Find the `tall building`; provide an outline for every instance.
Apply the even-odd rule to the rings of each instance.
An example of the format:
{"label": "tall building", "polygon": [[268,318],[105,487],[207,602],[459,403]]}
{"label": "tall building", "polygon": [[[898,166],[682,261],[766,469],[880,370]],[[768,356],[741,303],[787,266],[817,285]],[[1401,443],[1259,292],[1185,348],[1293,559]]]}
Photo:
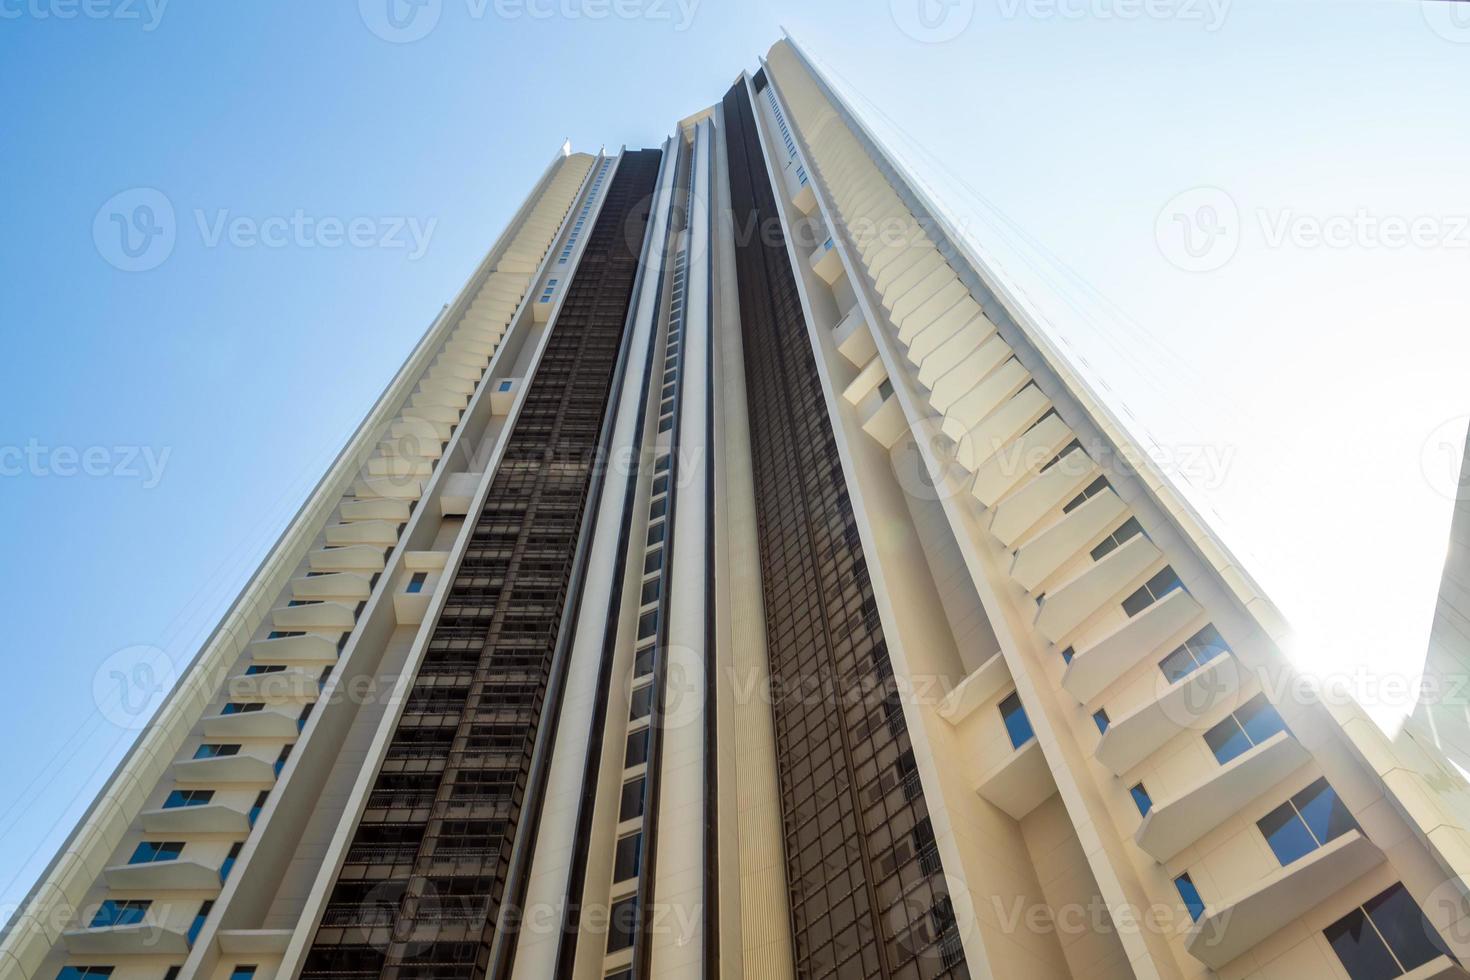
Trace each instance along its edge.
{"label": "tall building", "polygon": [[1272,606],[995,276],[792,41],[786,40],[657,149],[558,154],[456,300],[444,309],[57,856],[3,937],[4,978],[696,978],[1315,978],[1464,977],[1469,851],[1463,777],[1422,720],[1390,739],[1351,702],[1311,696],[1281,652],[1286,632]]}

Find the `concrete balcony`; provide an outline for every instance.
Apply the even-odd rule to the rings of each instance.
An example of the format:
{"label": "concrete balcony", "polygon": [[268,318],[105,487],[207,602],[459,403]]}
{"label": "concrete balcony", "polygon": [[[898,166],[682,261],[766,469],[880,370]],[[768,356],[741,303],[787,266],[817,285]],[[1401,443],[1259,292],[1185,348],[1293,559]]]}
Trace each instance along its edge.
{"label": "concrete balcony", "polygon": [[[1074,432],[1056,415],[1049,415],[1009,443],[996,436],[997,449],[975,469],[975,479],[971,494],[987,508],[993,507],[1010,492],[1030,479],[1074,439]],[[972,435],[971,450],[978,453],[985,449],[983,442],[987,424],[983,423]],[[1017,405],[1014,414],[1024,419],[1030,410],[1025,406]],[[1007,415],[1011,404],[994,414],[996,418]],[[1024,396],[1012,399],[1012,404],[1023,402]]]}
{"label": "concrete balcony", "polygon": [[971,302],[967,302],[968,290],[951,274],[934,279],[909,292],[893,305],[891,316],[897,326],[900,342],[911,346],[917,343],[919,336],[932,327],[950,321],[946,314],[954,310],[962,320],[972,320],[980,309]]}
{"label": "concrete balcony", "polygon": [[146,892],[175,890],[208,891],[218,889],[221,884],[219,868],[188,859],[169,860],[111,866],[103,870],[103,881],[113,889]]}
{"label": "concrete balcony", "polygon": [[484,475],[478,472],[450,473],[445,477],[440,498],[440,508],[442,516],[463,516],[467,514],[475,494]]}
{"label": "concrete balcony", "polygon": [[188,954],[190,947],[187,936],[183,930],[169,924],[146,921],[128,925],[68,930],[62,934],[68,953],[79,956],[174,955]]}
{"label": "concrete balcony", "polygon": [[902,324],[910,318],[949,304],[969,291],[958,280],[953,270],[936,250],[937,264],[926,263],[927,269],[916,266],[904,275],[895,278],[892,286],[884,294],[885,305],[888,305],[895,323]]}
{"label": "concrete balcony", "polygon": [[384,457],[398,457],[413,460],[436,460],[442,457],[443,445],[437,440],[420,440],[416,437],[407,437],[400,439],[392,439],[381,441],[377,447],[377,455]]}
{"label": "concrete balcony", "polygon": [[1220,706],[1227,703],[1233,706],[1240,701],[1241,667],[1229,654],[1219,656],[1178,682],[1167,684],[1163,675],[1159,674],[1160,692],[1156,698],[1129,714],[1113,721],[1102,737],[1094,757],[1119,777],[1141,763],[1172,738],[1184,731],[1198,729],[1205,718],[1217,714]]}
{"label": "concrete balcony", "polygon": [[398,522],[380,521],[357,521],[330,525],[325,530],[326,544],[340,546],[363,545],[372,545],[385,548],[396,544],[398,535]]}
{"label": "concrete balcony", "polygon": [[[466,396],[472,394],[476,387],[478,379],[474,379],[445,374],[435,375],[432,371],[419,382],[424,389],[435,388]],[[493,345],[482,345],[491,346],[493,351]]]}
{"label": "concrete balcony", "polygon": [[254,661],[264,663],[300,664],[309,666],[335,663],[337,659],[336,644],[320,635],[304,634],[304,635],[254,641],[249,648]]}
{"label": "concrete balcony", "polygon": [[877,353],[875,342],[866,320],[859,306],[854,305],[833,330],[833,336],[838,352],[856,367],[862,367],[871,361]]}
{"label": "concrete balcony", "polygon": [[452,406],[436,405],[418,405],[414,404],[405,408],[402,413],[405,418],[413,418],[436,422],[440,422],[452,425],[458,422],[464,410]]}
{"label": "concrete balcony", "polygon": [[885,449],[890,449],[908,430],[906,418],[896,396],[890,395],[879,402],[862,422],[862,427],[865,432],[880,443]]}
{"label": "concrete balcony", "polygon": [[1044,597],[1036,621],[1036,628],[1052,643],[1058,643],[1105,605],[1118,602],[1141,583],[1162,558],[1162,552],[1144,535],[1138,534]]}
{"label": "concrete balcony", "polygon": [[1022,547],[1017,553],[1010,571],[1012,578],[1028,591],[1033,592],[1060,568],[1082,551],[1092,546],[1123,520],[1128,508],[1110,487],[1089,498]]}
{"label": "concrete balcony", "polygon": [[287,739],[296,737],[299,732],[297,722],[303,704],[298,703],[277,705],[267,705],[259,711],[207,715],[201,720],[203,734],[208,738],[244,738]]}
{"label": "concrete balcony", "polygon": [[1017,820],[1022,819],[1057,791],[1055,782],[1037,740],[1033,737],[988,771],[976,787],[976,793]]}
{"label": "concrete balcony", "polygon": [[432,474],[434,466],[432,461],[394,457],[385,457],[380,455],[368,460],[367,471],[369,475],[409,479],[426,479]]}
{"label": "concrete balcony", "polygon": [[368,498],[344,501],[340,509],[341,518],[345,522],[351,522],[369,520],[386,521],[397,524],[407,521],[411,512],[411,500],[402,498],[374,496]]}
{"label": "concrete balcony", "polygon": [[363,499],[374,498],[397,499],[411,501],[421,498],[423,489],[422,481],[411,479],[379,477],[370,476],[356,480],[353,485],[353,492],[356,497]]}
{"label": "concrete balcony", "polygon": [[1112,633],[1085,650],[1078,651],[1063,676],[1062,686],[1080,702],[1087,703],[1139,662],[1160,653],[1165,644],[1202,618],[1204,610],[1185,589],[1177,589],[1146,608]]}
{"label": "concrete balcony", "polygon": [[251,828],[249,813],[221,803],[210,803],[202,805],[149,810],[143,811],[140,815],[143,830],[148,833],[174,833],[197,834],[217,833],[240,834],[248,833]]}
{"label": "concrete balcony", "polygon": [[226,687],[227,697],[233,701],[261,701],[265,702],[300,701],[313,699],[319,691],[318,677],[316,673],[298,669],[251,674],[241,674],[229,678]]}
{"label": "concrete balcony", "polygon": [[[421,388],[410,397],[410,403],[413,407],[436,406],[443,406],[463,410],[468,402],[468,396],[435,388]],[[480,355],[472,355],[483,361],[487,358]],[[447,349],[445,353],[453,353]]]}
{"label": "concrete balcony", "polygon": [[490,392],[491,411],[493,415],[500,416],[508,415],[524,383],[524,379],[519,377],[494,379]]}
{"label": "concrete balcony", "polygon": [[1291,734],[1283,730],[1206,775],[1200,782],[1172,799],[1156,802],[1135,833],[1135,843],[1154,859],[1164,863],[1233,816],[1245,805],[1267,791],[1306,762],[1310,755]]}
{"label": "concrete balcony", "polygon": [[[958,439],[955,456],[960,465],[972,472],[976,472],[1010,442],[1025,433],[1027,428],[1041,418],[1050,405],[1049,400],[1033,386],[1012,389],[983,417],[974,422]],[[1013,388],[1014,380],[1013,360],[980,386],[996,385],[995,391]],[[981,500],[998,500],[995,489],[991,488]],[[1034,461],[1033,468],[1044,464],[1047,460]],[[945,423],[957,416],[948,415]],[[990,480],[995,480],[997,475],[992,473]]]}
{"label": "concrete balcony", "polygon": [[1219,906],[1210,905],[1188,933],[1185,944],[1189,953],[1210,968],[1219,969],[1298,919],[1301,914],[1333,896],[1382,862],[1385,856],[1357,830],[1352,830],[1288,865],[1278,869],[1244,893]]}
{"label": "concrete balcony", "polygon": [[[483,373],[482,369],[467,366],[457,361],[437,359],[429,371],[428,377],[452,377],[464,379],[473,382],[478,382]],[[483,330],[487,337],[495,332],[490,328],[471,328],[478,330]]]}
{"label": "concrete balcony", "polygon": [[1057,463],[1038,475],[1013,495],[1000,503],[992,512],[990,532],[1009,548],[1014,548],[1017,541],[1046,515],[1069,501],[1095,477],[1098,469],[1082,448],[1074,448],[1063,456]]}
{"label": "concrete balcony", "polygon": [[1012,350],[998,337],[994,337],[974,351],[936,382],[931,391],[931,405],[945,416],[945,432],[957,440],[967,433],[1026,384],[1031,377],[1021,364],[1012,358]]}
{"label": "concrete balcony", "polygon": [[[941,379],[946,378],[956,367],[964,364],[994,337],[994,327],[982,316],[978,316],[966,323],[945,341],[939,345],[918,364],[918,378],[921,384],[932,390],[937,388]],[[953,316],[957,317],[964,314],[945,313],[930,330],[936,330]]]}
{"label": "concrete balcony", "polygon": [[355,606],[339,602],[323,601],[303,605],[278,607],[272,610],[272,622],[278,630],[346,631],[351,629],[355,623]]}
{"label": "concrete balcony", "polygon": [[172,765],[176,781],[203,784],[248,783],[273,783],[275,778],[274,768],[271,762],[251,755],[238,754],[230,756],[179,760]]}
{"label": "concrete balcony", "polygon": [[808,260],[811,267],[829,286],[834,284],[844,271],[838,254],[834,247],[833,239],[827,238],[825,242],[812,252]]}
{"label": "concrete balcony", "polygon": [[939,714],[951,725],[957,727],[970,717],[976,710],[993,699],[1004,690],[1014,686],[1008,666],[1000,653],[996,653],[980,667],[949,692],[939,706]]}
{"label": "concrete balcony", "polygon": [[349,572],[330,572],[298,578],[291,581],[292,598],[304,600],[330,599],[359,600],[368,598],[371,591],[371,580],[370,576]]}

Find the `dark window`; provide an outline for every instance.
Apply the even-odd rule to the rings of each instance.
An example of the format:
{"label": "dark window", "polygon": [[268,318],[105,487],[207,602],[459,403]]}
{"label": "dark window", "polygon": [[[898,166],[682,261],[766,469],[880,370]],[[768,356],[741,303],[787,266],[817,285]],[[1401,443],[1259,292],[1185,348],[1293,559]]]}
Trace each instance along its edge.
{"label": "dark window", "polygon": [[234,968],[230,975],[230,980],[251,980],[255,977],[257,968],[255,965],[241,965]]}
{"label": "dark window", "polygon": [[1171,567],[1167,566],[1152,577],[1142,586],[1123,601],[1123,608],[1129,617],[1135,616],[1171,592],[1184,587]]}
{"label": "dark window", "polygon": [[1400,976],[1425,964],[1443,953],[1436,935],[1418,907],[1401,884],[1395,884],[1326,928],[1324,935],[1352,980],[1385,980]]}
{"label": "dark window", "polygon": [[1013,692],[1000,702],[999,709],[1014,748],[1020,748],[1034,737],[1034,732],[1017,693]]}
{"label": "dark window", "polygon": [[1230,651],[1213,625],[1207,625],[1170,653],[1159,664],[1160,670],[1171,683],[1177,682],[1213,659]]}
{"label": "dark window", "polygon": [[89,928],[97,928],[132,925],[143,922],[151,905],[151,900],[115,900],[109,899],[102,902],[89,924]]}
{"label": "dark window", "polygon": [[215,903],[211,900],[203,901],[187,932],[188,943],[192,946],[195,942],[197,937],[205,922],[208,915]]}
{"label": "dark window", "polygon": [[652,673],[654,661],[654,646],[647,646],[635,651],[634,676],[636,678]]}
{"label": "dark window", "polygon": [[252,713],[262,711],[265,706],[263,702],[230,702],[225,704],[222,710],[222,714],[227,715],[239,713]]}
{"label": "dark window", "polygon": [[239,744],[204,743],[198,748],[192,758],[197,759],[203,759],[233,756],[237,755],[241,748]]}
{"label": "dark window", "polygon": [[170,793],[163,804],[163,808],[175,808],[204,805],[210,802],[214,794],[213,790],[175,790]]}
{"label": "dark window", "polygon": [[1287,730],[1283,721],[1264,695],[1258,694],[1235,712],[1205,732],[1204,737],[1219,763],[1223,765],[1279,732]]}
{"label": "dark window", "polygon": [[1108,488],[1109,484],[1105,477],[1099,477],[1063,507],[1063,513],[1069,513],[1083,504],[1086,500]]}
{"label": "dark window", "polygon": [[1090,554],[1094,561],[1099,560],[1133,537],[1142,533],[1142,529],[1136,518],[1129,517],[1122,525],[1091,550]]}
{"label": "dark window", "polygon": [[244,672],[248,676],[275,673],[285,671],[286,665],[271,665],[253,664]]}
{"label": "dark window", "polygon": [[163,977],[163,980],[177,980],[181,971],[181,966],[171,966],[166,971]]}
{"label": "dark window", "polygon": [[1099,709],[1093,713],[1092,718],[1100,733],[1105,733],[1108,729],[1110,722],[1109,718],[1105,709]]}
{"label": "dark window", "polygon": [[607,949],[609,953],[631,948],[638,929],[638,913],[636,898],[631,897],[612,904],[609,915],[608,938]]}
{"label": "dark window", "polygon": [[269,791],[261,790],[257,795],[248,815],[249,821],[252,827],[257,819],[267,800]]}
{"label": "dark window", "polygon": [[114,968],[110,966],[88,966],[84,967],[66,966],[58,973],[57,980],[91,980],[91,978],[103,978],[111,976]]}
{"label": "dark window", "polygon": [[157,842],[143,841],[138,844],[128,861],[129,864],[142,864],[160,861],[167,861],[179,858],[185,846],[184,842]]}
{"label": "dark window", "polygon": [[1143,784],[1140,782],[1131,787],[1130,794],[1139,811],[1141,816],[1147,816],[1151,809],[1152,805],[1152,801]]}
{"label": "dark window", "polygon": [[664,541],[665,527],[665,523],[661,521],[649,527],[647,534],[646,542],[649,546]]}
{"label": "dark window", "polygon": [[647,684],[633,691],[630,700],[630,720],[635,720],[647,717],[650,713],[653,695],[653,684]]}
{"label": "dark window", "polygon": [[420,593],[427,579],[427,572],[414,572],[411,577],[406,589],[406,593],[413,594]]}
{"label": "dark window", "polygon": [[1060,654],[1065,664],[1071,664],[1075,654],[1073,646],[1069,646],[1060,651]]}
{"label": "dark window", "polygon": [[636,877],[639,871],[641,851],[641,833],[636,833],[619,838],[616,845],[613,882],[620,882]]}
{"label": "dark window", "polygon": [[645,582],[642,587],[640,598],[640,605],[646,605],[655,602],[659,596],[661,579],[655,578]]}
{"label": "dark window", "polygon": [[1206,905],[1188,873],[1184,873],[1175,879],[1176,888],[1192,919],[1197,920],[1201,917]]}
{"label": "dark window", "polygon": [[625,821],[641,816],[643,812],[645,779],[641,776],[624,783],[621,791],[619,815],[619,821]]}
{"label": "dark window", "polygon": [[648,755],[650,729],[645,727],[629,733],[626,742],[624,764],[625,768],[642,764],[647,761]]}
{"label": "dark window", "polygon": [[242,842],[235,842],[231,846],[227,856],[222,863],[219,873],[221,882],[226,880],[238,858],[243,846]]}
{"label": "dark window", "polygon": [[885,401],[893,395],[894,391],[892,383],[890,378],[886,378],[878,385],[878,392],[881,400]]}
{"label": "dark window", "polygon": [[1258,820],[1258,826],[1281,864],[1285,866],[1347,832],[1358,828],[1355,821],[1346,807],[1325,779],[1319,779]]}
{"label": "dark window", "polygon": [[659,571],[662,567],[662,561],[663,553],[661,548],[647,553],[645,557],[644,574]]}

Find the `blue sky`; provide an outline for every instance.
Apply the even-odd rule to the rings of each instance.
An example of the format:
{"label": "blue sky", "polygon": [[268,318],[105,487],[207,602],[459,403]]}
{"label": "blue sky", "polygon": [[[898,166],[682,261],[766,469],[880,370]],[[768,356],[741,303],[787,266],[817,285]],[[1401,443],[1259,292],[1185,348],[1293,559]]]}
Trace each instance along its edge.
{"label": "blue sky", "polygon": [[[565,137],[577,148],[656,145],[679,118],[716,100],[787,26],[1013,282],[1142,440],[1157,441],[1176,476],[1302,627],[1304,664],[1411,669],[1421,655],[1457,474],[1451,451],[1470,418],[1470,232],[1469,21],[1456,23],[1444,4],[1230,0],[950,0],[812,0],[796,3],[702,0],[430,0],[403,29],[386,19],[386,0],[212,4],[131,0],[3,0],[0,4],[0,80],[8,94],[0,151],[6,233],[0,237],[0,316],[9,355],[0,361],[0,529],[9,548],[0,579],[12,671],[0,716],[0,907],[18,901],[135,734],[100,712],[93,685],[112,653],[142,644],[187,662],[439,307],[451,298]],[[106,204],[114,200],[174,212],[172,249],[129,258]]]}

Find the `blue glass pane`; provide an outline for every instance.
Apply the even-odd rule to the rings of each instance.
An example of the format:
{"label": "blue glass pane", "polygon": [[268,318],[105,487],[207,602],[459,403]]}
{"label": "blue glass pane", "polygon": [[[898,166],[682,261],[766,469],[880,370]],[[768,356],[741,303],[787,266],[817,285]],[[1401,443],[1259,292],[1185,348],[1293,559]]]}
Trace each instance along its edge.
{"label": "blue glass pane", "polygon": [[1174,683],[1186,677],[1198,667],[1193,656],[1185,647],[1181,646],[1170,653],[1159,664],[1159,668],[1169,682]]}
{"label": "blue glass pane", "polygon": [[1019,748],[1034,738],[1034,732],[1017,694],[1013,692],[1000,703],[1000,710],[1013,747]]}
{"label": "blue glass pane", "polygon": [[1192,919],[1198,920],[1203,913],[1205,905],[1203,900],[1188,874],[1184,874],[1175,880],[1176,887]]}
{"label": "blue glass pane", "polygon": [[1407,971],[1414,969],[1446,952],[1440,948],[1437,936],[1412,898],[1401,884],[1397,884],[1364,904],[1365,911]]}
{"label": "blue glass pane", "polygon": [[1258,826],[1281,865],[1288,865],[1316,849],[1319,845],[1290,804],[1284,804],[1258,820]]}
{"label": "blue glass pane", "polygon": [[1284,722],[1274,707],[1269,704],[1262,695],[1258,695],[1236,712],[1237,717],[1253,745],[1259,744],[1276,734],[1286,730]]}
{"label": "blue glass pane", "polygon": [[1362,911],[1356,909],[1324,930],[1324,935],[1352,980],[1383,980],[1403,975],[1378,934],[1369,925]]}
{"label": "blue glass pane", "polygon": [[1141,815],[1146,816],[1150,812],[1152,804],[1151,799],[1141,783],[1134,786],[1130,789],[1131,796]]}
{"label": "blue glass pane", "polygon": [[1358,828],[1355,821],[1346,807],[1325,779],[1319,779],[1304,790],[1295,795],[1293,799],[1306,824],[1318,841],[1324,844],[1349,831]]}
{"label": "blue glass pane", "polygon": [[1251,743],[1233,717],[1228,717],[1205,733],[1205,739],[1219,763],[1223,765],[1251,748]]}

